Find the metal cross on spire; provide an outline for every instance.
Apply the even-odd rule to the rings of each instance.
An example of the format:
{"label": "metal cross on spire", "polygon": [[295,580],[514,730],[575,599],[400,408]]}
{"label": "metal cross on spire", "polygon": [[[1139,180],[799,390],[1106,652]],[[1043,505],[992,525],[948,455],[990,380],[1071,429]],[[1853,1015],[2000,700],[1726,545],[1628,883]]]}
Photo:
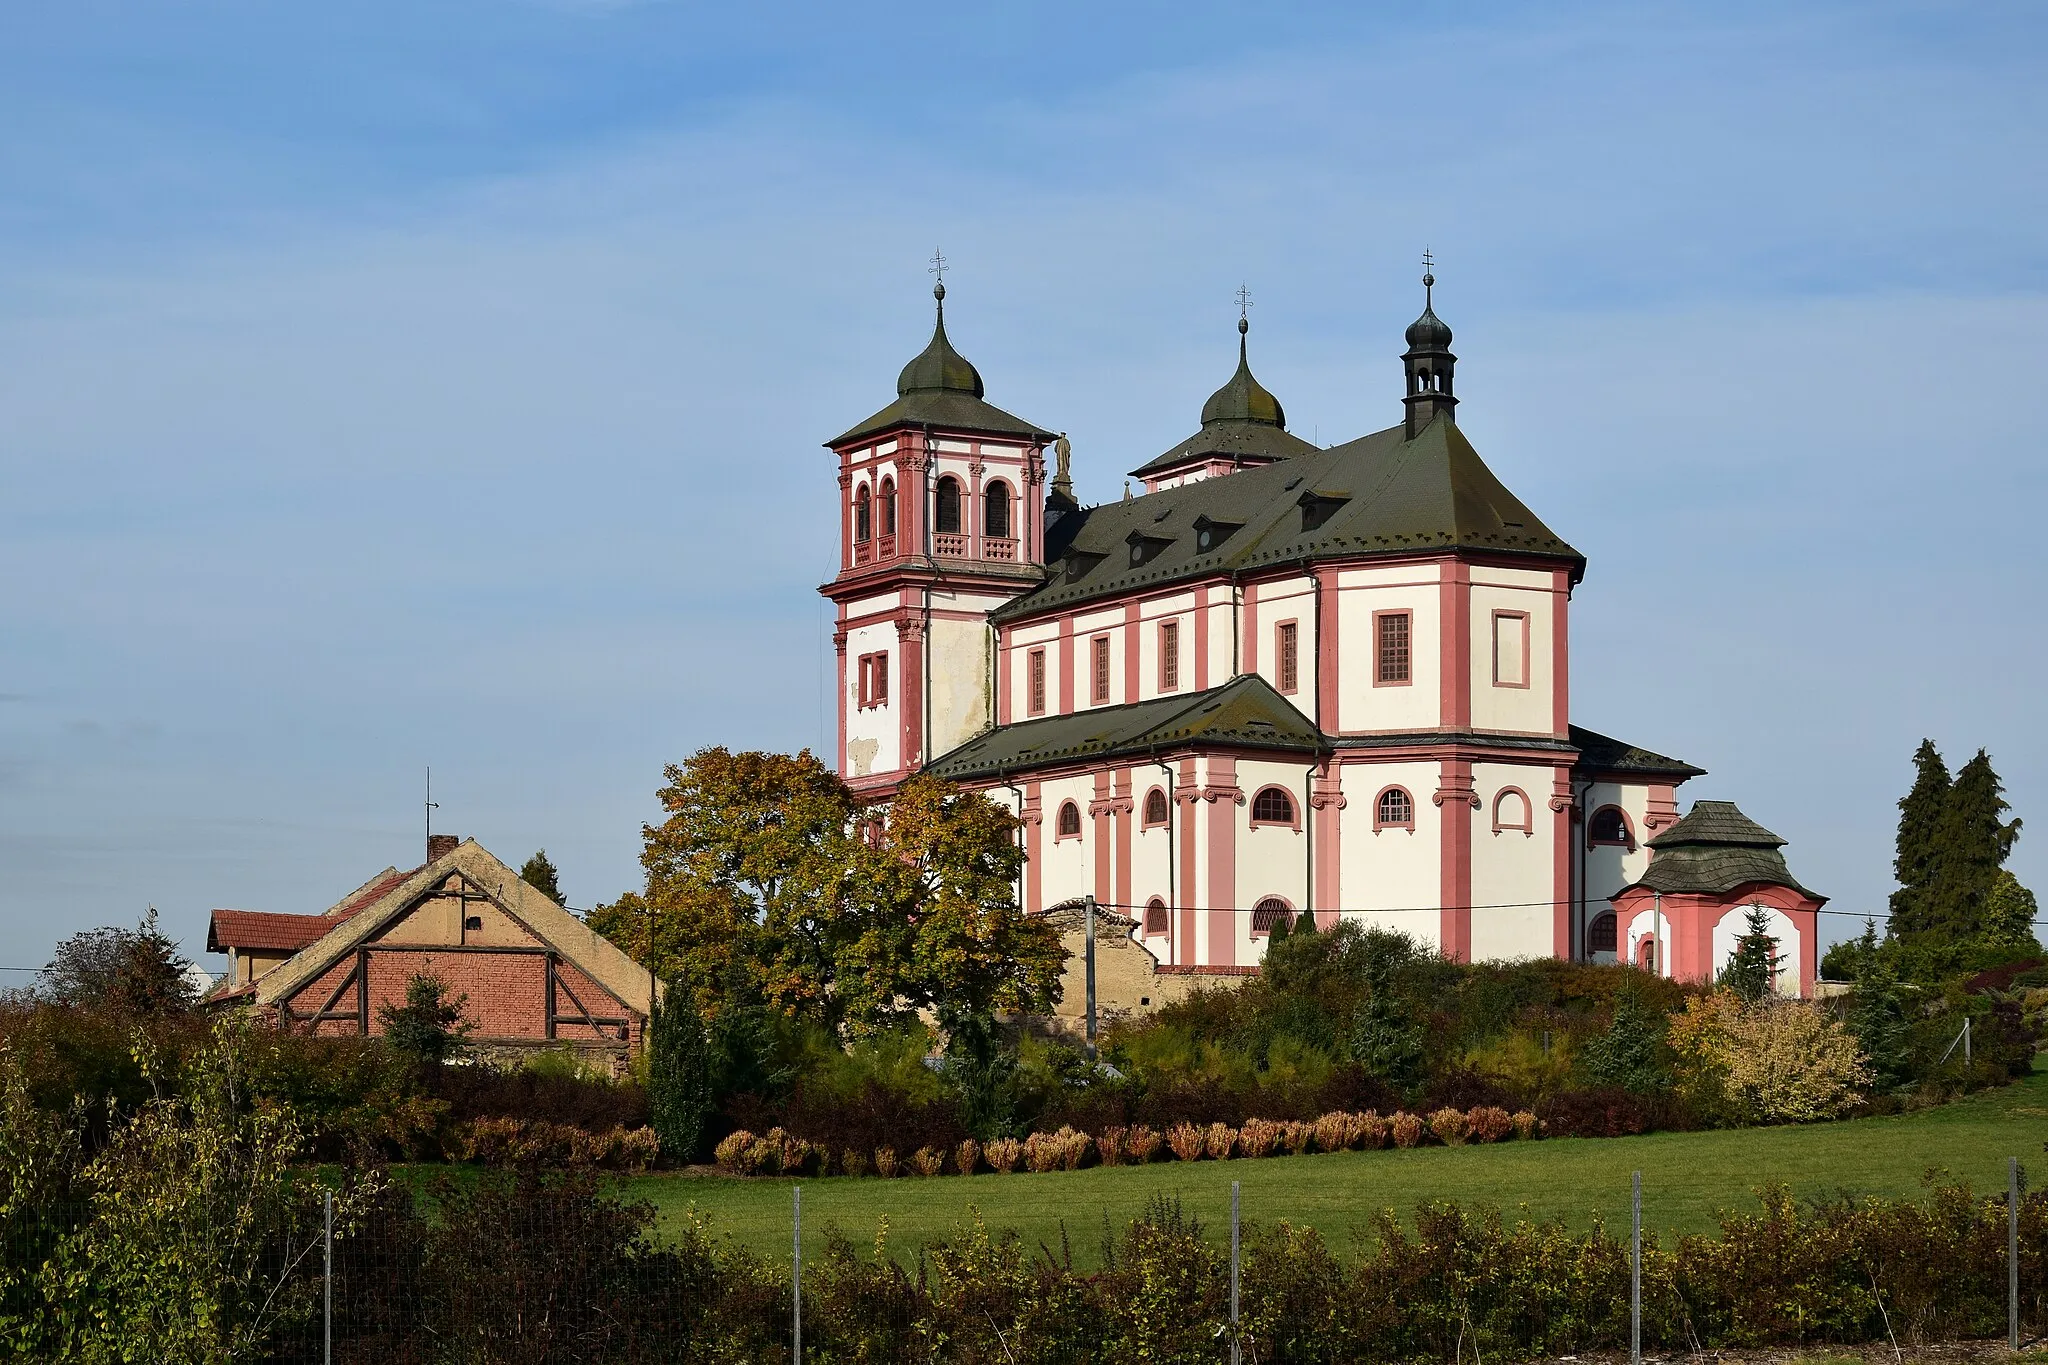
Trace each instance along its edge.
{"label": "metal cross on spire", "polygon": [[943,275],[947,264],[946,259],[940,250],[936,248],[927,272],[937,276],[939,284],[943,284]]}
{"label": "metal cross on spire", "polygon": [[1423,253],[1424,275],[1423,279],[1426,289],[1432,286],[1434,282],[1433,271],[1433,256],[1427,244]]}
{"label": "metal cross on spire", "polygon": [[1246,319],[1248,308],[1254,304],[1247,285],[1241,284],[1240,288],[1235,295],[1235,301],[1239,304],[1241,321]]}

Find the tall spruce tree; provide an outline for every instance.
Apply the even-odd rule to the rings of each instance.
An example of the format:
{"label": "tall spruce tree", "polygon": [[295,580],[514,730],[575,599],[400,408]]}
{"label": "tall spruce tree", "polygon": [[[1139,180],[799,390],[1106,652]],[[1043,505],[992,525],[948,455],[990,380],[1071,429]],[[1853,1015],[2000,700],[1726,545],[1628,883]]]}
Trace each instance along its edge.
{"label": "tall spruce tree", "polygon": [[1900,816],[1897,833],[1894,872],[1900,887],[1890,897],[1890,933],[1905,939],[1933,930],[1932,905],[1938,839],[1952,784],[1945,762],[1930,739],[1924,739],[1913,757],[1917,775],[1909,793],[1898,802]]}
{"label": "tall spruce tree", "polygon": [[1910,1030],[1896,973],[1878,946],[1875,923],[1867,919],[1864,934],[1855,945],[1853,987],[1846,1023],[1864,1056],[1872,1091],[1878,1093],[1897,1091],[1911,1081]]}
{"label": "tall spruce tree", "polygon": [[541,891],[559,905],[566,905],[565,897],[559,886],[559,871],[542,848],[529,858],[520,869],[520,879]]}
{"label": "tall spruce tree", "polygon": [[1367,992],[1353,1015],[1350,1043],[1351,1058],[1368,1072],[1406,1091],[1421,1079],[1427,1061],[1423,1029],[1395,988],[1393,962],[1384,959],[1367,961],[1364,977]]}
{"label": "tall spruce tree", "polygon": [[2001,783],[1986,752],[1982,749],[1957,772],[1937,827],[1928,910],[1932,928],[1952,941],[1983,939],[1991,926],[1992,898],[2002,866],[2019,834],[2020,820],[2001,820],[2008,809]]}
{"label": "tall spruce tree", "polygon": [[1771,934],[1768,912],[1760,905],[1752,905],[1746,912],[1745,932],[1720,977],[1720,982],[1748,1004],[1760,1003],[1774,988],[1778,965],[1777,942]]}

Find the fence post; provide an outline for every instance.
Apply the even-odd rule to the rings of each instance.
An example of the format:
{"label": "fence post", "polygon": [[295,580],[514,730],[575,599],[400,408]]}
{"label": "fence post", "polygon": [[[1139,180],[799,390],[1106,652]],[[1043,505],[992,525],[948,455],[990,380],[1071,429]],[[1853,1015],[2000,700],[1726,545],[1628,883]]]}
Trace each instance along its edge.
{"label": "fence post", "polygon": [[1642,1230],[1641,1173],[1638,1169],[1632,1176],[1631,1361],[1633,1365],[1641,1365],[1641,1308]]}
{"label": "fence post", "polygon": [[1092,893],[1085,897],[1085,1028],[1088,1057],[1092,1062],[1096,1057],[1097,1019],[1096,1014],[1096,899]]}
{"label": "fence post", "polygon": [[801,1187],[796,1185],[793,1189],[793,1243],[792,1266],[793,1342],[793,1365],[801,1365],[802,1357],[801,1262]]}
{"label": "fence post", "polygon": [[1240,1205],[1241,1183],[1233,1180],[1231,1190],[1231,1268],[1230,1297],[1231,1365],[1241,1365],[1241,1345],[1239,1333],[1240,1305]]}
{"label": "fence post", "polygon": [[1967,1016],[1964,1021],[1963,1039],[1966,1071],[1972,1066],[1972,1020]]}
{"label": "fence post", "polygon": [[2020,1350],[2018,1237],[2020,1193],[2019,1166],[2016,1157],[2009,1157],[2008,1256],[2009,1344],[2014,1353]]}
{"label": "fence post", "polygon": [[324,1193],[323,1278],[323,1365],[333,1365],[333,1192],[329,1190]]}

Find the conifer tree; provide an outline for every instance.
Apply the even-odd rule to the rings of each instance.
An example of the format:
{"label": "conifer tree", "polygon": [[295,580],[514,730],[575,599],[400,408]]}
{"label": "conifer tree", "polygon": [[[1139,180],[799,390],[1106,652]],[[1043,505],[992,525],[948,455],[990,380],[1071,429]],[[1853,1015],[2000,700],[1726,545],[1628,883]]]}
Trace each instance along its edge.
{"label": "conifer tree", "polygon": [[1664,1019],[1642,1001],[1637,992],[1631,991],[1618,998],[1608,1032],[1589,1041],[1580,1052],[1580,1064],[1590,1080],[1636,1093],[1649,1093],[1665,1088],[1671,1081],[1659,1053],[1664,1034]]}
{"label": "conifer tree", "polygon": [[1758,1004],[1773,990],[1777,971],[1777,942],[1771,934],[1768,912],[1760,905],[1753,905],[1746,911],[1746,930],[1721,975],[1720,982],[1748,1004]]}
{"label": "conifer tree", "polygon": [[1421,1078],[1425,1059],[1423,1031],[1394,988],[1391,963],[1370,962],[1365,973],[1366,993],[1354,1016],[1350,1045],[1352,1059],[1373,1075],[1405,1090]]}
{"label": "conifer tree", "polygon": [[1890,934],[1909,938],[1933,929],[1930,906],[1938,833],[1945,811],[1952,782],[1944,761],[1930,739],[1924,739],[1913,757],[1917,774],[1910,792],[1897,803],[1900,811],[1894,869],[1900,887],[1890,897]]}
{"label": "conifer tree", "polygon": [[710,1039],[687,991],[671,988],[655,1006],[649,1028],[648,1093],[650,1120],[662,1151],[676,1161],[690,1162],[700,1154],[707,1119],[713,1108],[713,1084]]}
{"label": "conifer tree", "polygon": [[526,861],[520,869],[520,879],[541,891],[559,905],[565,905],[566,901],[559,885],[559,872],[542,848]]}
{"label": "conifer tree", "polygon": [[1896,973],[1879,949],[1874,921],[1867,920],[1865,931],[1855,947],[1854,987],[1846,1023],[1864,1057],[1873,1092],[1896,1092],[1910,1080],[1910,1032]]}
{"label": "conifer tree", "polygon": [[2001,820],[2008,808],[2001,783],[1985,750],[1981,750],[1957,772],[1937,827],[1927,912],[1931,927],[1953,942],[1983,938],[1989,926],[1990,903],[2001,869],[2020,831],[2020,820]]}

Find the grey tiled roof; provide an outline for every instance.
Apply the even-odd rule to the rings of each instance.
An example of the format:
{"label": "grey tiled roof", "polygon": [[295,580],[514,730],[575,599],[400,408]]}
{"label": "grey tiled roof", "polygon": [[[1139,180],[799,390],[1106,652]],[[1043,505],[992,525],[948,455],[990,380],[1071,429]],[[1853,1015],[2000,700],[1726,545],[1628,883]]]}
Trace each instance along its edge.
{"label": "grey tiled roof", "polygon": [[1328,746],[1313,724],[1258,675],[1243,675],[1221,686],[1198,692],[1014,723],[992,729],[934,760],[926,770],[953,781],[990,779],[1073,762],[1156,751],[1175,752],[1202,745],[1313,754]]}
{"label": "grey tiled roof", "polygon": [[1667,894],[1724,895],[1746,885],[1773,885],[1786,887],[1819,900],[1825,900],[1793,879],[1781,850],[1785,841],[1746,817],[1732,802],[1702,800],[1678,823],[1647,841],[1654,854],[1642,877],[1631,884]]}
{"label": "grey tiled roof", "polygon": [[1669,776],[1681,779],[1704,775],[1706,770],[1676,759],[1641,748],[1573,724],[1569,729],[1571,743],[1582,752],[1576,767],[1586,771]]}
{"label": "grey tiled roof", "polygon": [[[1067,514],[1054,526],[1046,552],[1053,559],[1077,551],[1044,586],[998,610],[999,622],[1199,577],[1326,559],[1458,549],[1488,550],[1559,561],[1577,578],[1584,570],[1584,557],[1549,529],[1492,474],[1453,422],[1440,417],[1411,440],[1401,426],[1268,465]],[[1198,544],[1196,522],[1203,518],[1237,528],[1205,550]],[[1154,540],[1156,552],[1134,566],[1128,540],[1133,533]],[[1322,499],[1328,515],[1311,528],[1303,498]]]}

